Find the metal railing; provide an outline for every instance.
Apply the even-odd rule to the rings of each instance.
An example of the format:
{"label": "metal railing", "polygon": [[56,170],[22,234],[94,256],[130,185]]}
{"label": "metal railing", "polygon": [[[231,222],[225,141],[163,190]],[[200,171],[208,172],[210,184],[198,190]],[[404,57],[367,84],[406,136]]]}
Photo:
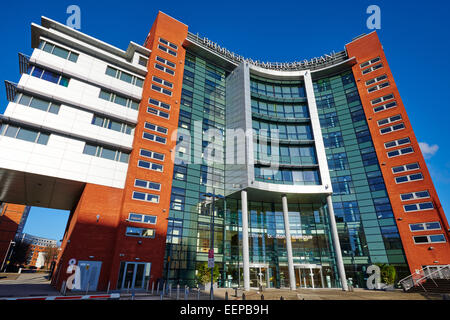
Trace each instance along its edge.
{"label": "metal railing", "polygon": [[421,285],[430,278],[438,288],[437,283],[433,280],[438,279],[446,279],[450,280],[450,265],[445,266],[428,266],[409,276],[402,279],[398,282],[403,288],[406,291],[416,286],[421,286],[424,291],[428,291]]}

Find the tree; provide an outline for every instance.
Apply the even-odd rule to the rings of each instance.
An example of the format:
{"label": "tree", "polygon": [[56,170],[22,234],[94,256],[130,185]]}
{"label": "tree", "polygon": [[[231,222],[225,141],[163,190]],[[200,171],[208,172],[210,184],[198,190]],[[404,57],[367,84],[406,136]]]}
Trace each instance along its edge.
{"label": "tree", "polygon": [[46,247],[44,251],[43,251],[45,255],[45,260],[44,265],[46,269],[48,269],[52,262],[57,260],[58,254],[59,252],[58,247],[54,246],[49,246],[47,247]]}
{"label": "tree", "polygon": [[[199,263],[197,266],[197,272],[196,279],[197,283],[204,285],[205,284],[211,282],[211,268],[208,267],[208,263],[206,262],[202,262],[204,263]],[[220,275],[218,265],[215,265],[213,269],[213,282],[215,283],[219,277]]]}
{"label": "tree", "polygon": [[10,260],[10,265],[17,265],[15,266],[23,265],[27,264],[28,260],[27,258],[30,246],[30,244],[24,241],[17,241],[15,245]]}
{"label": "tree", "polygon": [[380,268],[380,272],[381,282],[387,284],[387,285],[391,285],[395,284],[395,280],[397,275],[395,267],[391,265],[385,264],[377,264]]}

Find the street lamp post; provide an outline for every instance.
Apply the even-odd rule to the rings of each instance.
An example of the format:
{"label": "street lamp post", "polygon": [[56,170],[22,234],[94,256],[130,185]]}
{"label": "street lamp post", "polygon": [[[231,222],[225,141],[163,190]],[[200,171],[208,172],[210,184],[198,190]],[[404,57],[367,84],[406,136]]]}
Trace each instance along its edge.
{"label": "street lamp post", "polygon": [[211,257],[213,262],[211,265],[211,281],[210,296],[210,300],[213,300],[214,298],[213,284],[214,276],[213,272],[214,270],[214,225],[215,203],[215,198],[225,198],[221,195],[216,195],[215,192],[215,188],[213,188],[213,192],[211,193],[205,193],[204,195],[212,198],[211,209],[210,208],[211,220],[211,230],[210,228],[211,238],[210,253],[209,257],[211,260]]}
{"label": "street lamp post", "polygon": [[8,249],[6,253],[5,257],[2,264],[1,270],[5,269],[4,270],[6,273],[5,262],[9,260],[12,254],[11,245],[14,247],[16,243],[15,242],[11,240],[9,244]]}

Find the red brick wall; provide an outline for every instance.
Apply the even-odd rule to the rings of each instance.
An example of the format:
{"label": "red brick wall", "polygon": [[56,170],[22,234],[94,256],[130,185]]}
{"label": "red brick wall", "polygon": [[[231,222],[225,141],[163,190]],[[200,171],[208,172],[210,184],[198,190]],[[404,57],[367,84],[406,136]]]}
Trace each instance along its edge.
{"label": "red brick wall", "polygon": [[[102,261],[102,265],[98,285],[98,290],[105,290],[110,279],[112,257],[120,213],[120,208],[123,198],[123,190],[115,188],[107,187],[91,184],[87,184],[76,208],[69,218],[68,226],[61,247],[62,252],[59,258],[56,270],[53,276],[52,283],[59,289],[63,281],[71,275],[66,273],[68,265],[70,259],[75,258],[78,264],[78,260],[97,261]],[[97,215],[100,216],[97,222]]]}
{"label": "red brick wall", "polygon": [[[411,272],[425,265],[435,265],[450,264],[449,226],[443,211],[437,194],[404,106],[381,44],[375,31],[374,32],[350,43],[346,46],[349,57],[356,57],[357,62],[353,67],[353,71],[363,106],[386,186],[405,252]],[[381,135],[376,121],[400,114],[403,120],[395,123],[403,122],[406,128],[389,134]],[[371,100],[390,94],[394,94],[397,107],[375,113],[373,107],[384,103],[372,105]],[[371,93],[367,92],[366,80],[386,74],[390,83],[389,87]],[[419,244],[414,244],[413,235],[445,234],[447,243]],[[409,223],[434,222],[439,221],[443,229],[436,231],[410,232]],[[402,205],[432,201],[435,206],[435,210],[405,213]],[[380,56],[383,67],[363,76],[360,64]],[[403,202],[400,198],[400,194],[428,190],[432,198]],[[400,184],[396,184],[394,177],[419,172],[423,174],[424,180]],[[420,170],[412,171],[393,175],[392,167],[403,165],[419,162]],[[387,158],[387,152],[408,146],[413,146],[414,153],[392,158]],[[384,143],[406,137],[410,138],[412,144],[393,148],[385,149]],[[429,250],[429,247],[434,247],[434,250]]]}
{"label": "red brick wall", "polygon": [[[144,83],[142,100],[140,106],[133,144],[133,150],[130,156],[125,188],[117,189],[87,184],[77,207],[72,213],[62,246],[62,252],[52,281],[59,289],[63,281],[70,275],[66,273],[69,259],[103,261],[97,290],[106,290],[109,281],[110,289],[116,289],[121,261],[151,263],[151,282],[163,276],[163,267],[173,171],[172,151],[175,147],[184,65],[185,49],[181,46],[187,35],[187,26],[160,12],[157,17],[146,41],[146,47],[152,50],[148,65],[148,74]],[[166,145],[143,139],[144,123],[147,121],[168,129]],[[166,119],[147,113],[148,100],[150,96],[171,106],[170,111],[153,106],[154,108],[170,113],[170,118]],[[153,75],[173,83],[172,96],[168,96],[150,89]],[[155,239],[125,236],[127,226],[156,229]],[[126,221],[130,212],[157,216],[157,225],[134,223]],[[154,68],[156,55],[177,64],[173,76]],[[138,191],[158,194],[160,199],[158,204],[131,199],[133,191]],[[134,187],[135,178],[161,183],[161,192],[152,191]],[[178,48],[176,57],[157,49],[159,37],[176,44]],[[164,166],[163,173],[136,167],[139,159],[159,163]],[[141,148],[165,154],[164,162],[140,157],[139,152]],[[100,220],[96,221],[96,214],[100,214]]]}
{"label": "red brick wall", "polygon": [[0,268],[7,253],[10,243],[14,238],[16,234],[18,226],[19,225],[24,211],[27,206],[5,203],[1,213],[0,214]]}
{"label": "red brick wall", "polygon": [[[184,65],[185,49],[181,46],[187,35],[187,26],[160,12],[153,25],[147,38],[146,47],[152,51],[148,64],[148,72],[143,89],[143,96],[141,101],[133,146],[133,151],[130,157],[129,165],[124,193],[124,199],[121,210],[119,226],[117,232],[112,273],[112,284],[116,285],[121,261],[140,262],[151,262],[151,282],[163,276],[163,267],[170,200],[173,171],[173,165],[172,152],[175,148],[176,142],[176,132],[178,125],[178,120]],[[156,134],[166,137],[167,141],[166,145],[146,140],[142,138],[143,131],[154,133],[143,128],[146,121],[169,129],[167,135]],[[170,114],[169,120],[147,113],[148,101],[150,97],[171,105],[170,111],[151,105],[154,109],[159,109]],[[156,230],[156,237],[152,239],[130,237],[124,236],[127,226],[147,228],[152,228]],[[156,225],[132,223],[126,221],[130,212],[153,215],[157,217]],[[167,88],[172,91],[172,97],[150,89],[152,82],[161,87],[166,87],[152,81],[153,76],[173,83],[173,89]],[[157,55],[176,64],[174,76],[154,68]],[[160,196],[159,204],[155,204],[131,199],[133,191],[149,192]],[[161,192],[152,191],[134,187],[135,178],[161,183]],[[176,57],[158,49],[159,37],[177,45],[178,49]],[[164,165],[163,173],[136,167],[138,160],[146,160]],[[138,152],[141,148],[165,154],[165,161],[159,161],[140,157]]]}

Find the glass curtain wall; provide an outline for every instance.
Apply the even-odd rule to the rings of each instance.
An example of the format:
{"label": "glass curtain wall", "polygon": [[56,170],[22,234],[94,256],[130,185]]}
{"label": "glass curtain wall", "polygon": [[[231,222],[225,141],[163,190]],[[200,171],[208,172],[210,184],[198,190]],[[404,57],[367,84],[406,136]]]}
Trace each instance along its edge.
{"label": "glass curtain wall", "polygon": [[367,278],[366,269],[370,264],[388,264],[396,267],[399,279],[404,275],[408,275],[408,269],[392,210],[378,163],[378,161],[352,72],[348,71],[335,76],[313,81],[315,94],[333,189],[333,203],[347,278],[354,287],[365,287]]}

